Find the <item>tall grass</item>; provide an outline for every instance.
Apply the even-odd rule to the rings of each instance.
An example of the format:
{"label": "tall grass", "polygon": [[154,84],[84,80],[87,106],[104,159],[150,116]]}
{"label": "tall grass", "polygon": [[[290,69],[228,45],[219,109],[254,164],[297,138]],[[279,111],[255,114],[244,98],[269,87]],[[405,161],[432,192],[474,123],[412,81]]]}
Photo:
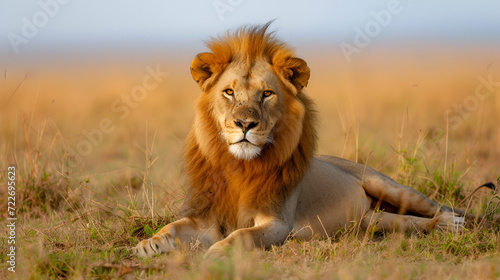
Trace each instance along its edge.
{"label": "tall grass", "polygon": [[[356,223],[327,239],[302,241],[291,238],[283,245],[264,251],[243,252],[234,247],[227,262],[202,263],[203,252],[193,243],[182,251],[145,260],[132,256],[130,250],[139,240],[151,236],[163,226],[174,220],[183,196],[183,188],[179,163],[183,140],[191,124],[196,88],[188,75],[167,81],[152,93],[123,121],[110,111],[110,104],[124,91],[130,90],[139,79],[139,75],[124,74],[123,78],[108,84],[103,77],[80,76],[79,84],[65,83],[67,73],[23,81],[21,76],[8,76],[2,83],[0,104],[7,104],[1,112],[0,183],[5,186],[7,165],[15,164],[18,170],[17,191],[19,227],[17,231],[19,261],[16,274],[2,269],[0,274],[15,279],[101,278],[184,279],[463,279],[495,279],[500,277],[500,229],[498,224],[500,195],[484,188],[472,193],[481,183],[497,180],[500,136],[498,129],[498,116],[491,113],[500,108],[498,98],[494,97],[466,119],[460,130],[450,130],[440,114],[465,97],[446,87],[426,88],[425,83],[409,90],[380,82],[389,80],[393,73],[388,72],[376,82],[362,81],[362,86],[345,91],[346,81],[341,74],[332,84],[328,73],[314,75],[307,90],[317,102],[321,120],[319,152],[340,156],[369,165],[422,192],[441,203],[452,206],[458,204],[476,214],[485,214],[486,219],[478,219],[467,229],[459,233],[435,232],[425,235],[362,232]],[[80,157],[74,153],[77,143],[84,137],[82,131],[94,128],[102,118],[110,118],[116,127],[88,156]],[[463,84],[456,73],[449,69],[447,81]],[[1,246],[1,267],[6,268],[7,246]],[[2,209],[6,208],[6,192],[0,193]],[[436,138],[435,128],[445,128],[442,136]],[[470,75],[472,92],[476,74]],[[6,238],[2,235],[0,244],[6,244]],[[407,72],[409,78],[420,73]]]}

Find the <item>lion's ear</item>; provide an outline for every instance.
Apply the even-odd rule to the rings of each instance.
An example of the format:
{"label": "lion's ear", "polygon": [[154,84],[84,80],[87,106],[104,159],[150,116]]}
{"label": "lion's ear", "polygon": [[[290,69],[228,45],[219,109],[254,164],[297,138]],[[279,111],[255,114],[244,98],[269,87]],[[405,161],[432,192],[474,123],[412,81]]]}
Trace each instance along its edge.
{"label": "lion's ear", "polygon": [[214,73],[213,69],[215,56],[214,54],[206,52],[197,55],[193,60],[190,68],[192,76],[194,79],[202,89],[207,88],[204,84]]}
{"label": "lion's ear", "polygon": [[293,91],[297,92],[303,89],[308,83],[310,75],[310,70],[306,62],[302,59],[294,57],[285,60],[285,61],[278,64],[281,69],[282,74],[284,79],[292,84],[294,87]]}

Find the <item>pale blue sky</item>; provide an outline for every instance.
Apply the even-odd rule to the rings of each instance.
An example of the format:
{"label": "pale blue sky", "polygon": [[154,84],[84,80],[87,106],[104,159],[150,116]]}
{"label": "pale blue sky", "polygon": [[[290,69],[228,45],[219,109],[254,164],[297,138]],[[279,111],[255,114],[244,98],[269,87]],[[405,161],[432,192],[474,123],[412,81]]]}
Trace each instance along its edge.
{"label": "pale blue sky", "polygon": [[[372,13],[387,9],[389,1],[315,1],[213,0],[162,1],[158,0],[109,0],[105,1],[85,0],[42,0],[36,1],[0,0],[0,63],[20,61],[50,51],[54,53],[69,52],[79,49],[98,51],[109,49],[119,44],[123,51],[144,49],[149,50],[154,46],[164,49],[172,49],[199,48],[201,40],[244,24],[265,22],[275,18],[272,29],[278,30],[281,37],[294,44],[306,44],[312,41],[338,46],[339,42],[352,42],[357,27],[362,29],[375,18]],[[500,1],[487,0],[465,1],[458,0],[424,1],[401,0],[397,1],[400,12],[392,15],[389,24],[381,29],[377,37],[380,41],[410,40],[441,41],[457,40],[461,42],[471,41],[488,43],[500,41]],[[42,24],[30,39],[23,35],[22,30],[26,24],[23,17],[32,23],[37,15]],[[14,47],[9,35],[17,34],[26,40]],[[51,3],[49,10],[54,13],[45,19],[42,13],[48,14],[40,3]],[[228,11],[218,13],[215,8],[216,5],[230,7]],[[69,3],[59,4],[57,9],[52,5],[57,1]]]}

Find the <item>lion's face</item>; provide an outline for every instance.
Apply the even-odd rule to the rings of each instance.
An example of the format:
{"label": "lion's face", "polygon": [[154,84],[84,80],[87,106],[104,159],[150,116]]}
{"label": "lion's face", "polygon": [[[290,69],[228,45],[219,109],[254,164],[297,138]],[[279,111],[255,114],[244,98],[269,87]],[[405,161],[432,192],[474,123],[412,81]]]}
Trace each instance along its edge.
{"label": "lion's face", "polygon": [[284,55],[276,55],[271,58],[263,56],[256,56],[251,59],[247,56],[224,57],[223,53],[216,55],[212,53],[200,53],[194,59],[191,65],[191,73],[204,92],[198,104],[198,113],[194,128],[195,134],[204,152],[208,155],[217,147],[207,139],[213,139],[209,135],[217,134],[225,143],[229,152],[238,160],[251,160],[263,154],[266,147],[278,147],[279,151],[277,160],[282,161],[289,157],[298,145],[302,131],[302,122],[304,115],[304,108],[302,103],[298,100],[297,95],[305,86],[309,78],[309,69],[302,59],[293,57],[286,51]]}
{"label": "lion's face", "polygon": [[213,94],[214,102],[214,117],[218,122],[221,136],[227,142],[229,151],[238,159],[250,160],[258,156],[266,145],[273,145],[273,129],[282,116],[281,108],[283,108],[283,94],[279,79],[265,60],[256,61],[250,68],[246,63],[235,62],[229,65],[212,89],[210,94]]}

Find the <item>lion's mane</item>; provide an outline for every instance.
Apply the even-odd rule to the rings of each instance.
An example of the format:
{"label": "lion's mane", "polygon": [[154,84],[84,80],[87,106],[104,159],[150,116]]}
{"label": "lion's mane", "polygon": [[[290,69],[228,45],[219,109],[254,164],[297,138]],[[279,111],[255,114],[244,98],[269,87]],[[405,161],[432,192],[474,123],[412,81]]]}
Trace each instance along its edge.
{"label": "lion's mane", "polygon": [[[272,214],[277,212],[291,192],[302,178],[315,151],[317,138],[315,128],[315,109],[313,103],[299,87],[292,86],[292,83],[282,80],[281,85],[284,92],[284,101],[283,116],[273,129],[274,142],[264,147],[260,156],[252,160],[238,160],[229,151],[226,143],[221,137],[213,108],[215,95],[210,93],[210,85],[203,89],[204,91],[197,101],[195,122],[188,136],[186,143],[184,157],[184,166],[187,177],[187,195],[181,210],[181,216],[197,217],[216,222],[223,233],[250,225],[251,220],[247,219],[247,213],[257,210]],[[212,68],[215,76],[212,80],[212,85],[216,83],[218,78],[230,63],[236,59],[252,62],[260,58],[266,59],[280,78],[294,76],[285,65],[295,55],[286,45],[275,38],[274,34],[267,32],[268,25],[242,28],[233,33],[229,33],[222,37],[214,38],[207,43],[216,60]]]}

